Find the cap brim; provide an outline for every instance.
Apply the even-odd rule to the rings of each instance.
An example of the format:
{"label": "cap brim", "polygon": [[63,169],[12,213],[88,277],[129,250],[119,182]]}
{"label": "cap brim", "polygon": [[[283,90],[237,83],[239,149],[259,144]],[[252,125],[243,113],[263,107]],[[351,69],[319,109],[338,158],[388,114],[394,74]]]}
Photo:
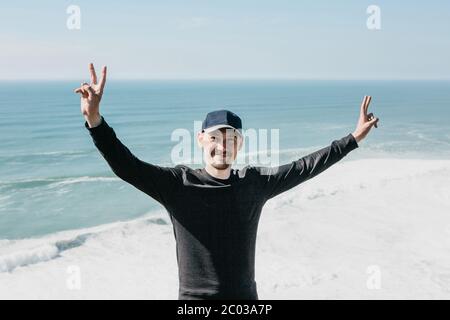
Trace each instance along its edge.
{"label": "cap brim", "polygon": [[235,132],[240,136],[242,137],[242,133],[237,129],[229,125],[218,125],[210,127],[209,127],[203,130],[205,131],[203,132],[210,133],[219,129],[223,128],[227,128],[234,129],[234,133]]}

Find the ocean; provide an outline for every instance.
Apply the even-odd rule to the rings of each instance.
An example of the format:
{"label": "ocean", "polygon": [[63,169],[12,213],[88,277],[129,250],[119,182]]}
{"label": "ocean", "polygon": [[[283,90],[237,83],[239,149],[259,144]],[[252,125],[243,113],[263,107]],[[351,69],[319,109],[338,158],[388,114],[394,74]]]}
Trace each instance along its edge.
{"label": "ocean", "polygon": [[[230,109],[242,117],[244,128],[279,130],[279,160],[281,165],[317,150],[354,131],[359,114],[360,103],[365,94],[373,97],[369,110],[380,118],[378,128],[374,128],[360,146],[331,168],[317,177],[269,201],[263,211],[258,235],[257,256],[257,277],[261,298],[443,298],[450,297],[450,81],[325,81],[275,80],[215,80],[113,81],[107,83],[101,106],[101,113],[120,139],[138,158],[151,163],[171,166],[171,149],[177,144],[170,136],[177,129],[187,129],[195,139],[194,121],[202,121],[207,112],[217,109]],[[4,82],[0,86],[0,298],[22,297],[37,298],[177,298],[175,245],[168,216],[157,202],[116,177],[93,144],[80,111],[79,97],[72,91],[80,84],[76,81]],[[76,265],[82,270],[84,284],[80,290],[72,290],[67,286],[68,268]],[[368,282],[373,270],[379,270],[382,285],[373,289]]]}

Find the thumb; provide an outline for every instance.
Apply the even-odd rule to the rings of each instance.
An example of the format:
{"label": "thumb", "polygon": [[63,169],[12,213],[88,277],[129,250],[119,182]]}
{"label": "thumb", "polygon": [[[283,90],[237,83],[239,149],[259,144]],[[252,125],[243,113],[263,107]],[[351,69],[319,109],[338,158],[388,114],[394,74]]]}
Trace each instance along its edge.
{"label": "thumb", "polygon": [[371,128],[374,124],[376,126],[379,120],[379,118],[375,117],[373,119],[369,121],[370,126]]}

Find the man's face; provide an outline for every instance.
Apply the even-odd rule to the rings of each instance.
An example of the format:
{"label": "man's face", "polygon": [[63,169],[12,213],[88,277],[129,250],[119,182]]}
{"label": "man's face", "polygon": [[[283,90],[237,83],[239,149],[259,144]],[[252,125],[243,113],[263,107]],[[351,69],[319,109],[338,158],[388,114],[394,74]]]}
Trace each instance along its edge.
{"label": "man's face", "polygon": [[206,163],[209,164],[217,169],[225,169],[231,166],[233,162],[237,158],[237,153],[241,146],[242,142],[242,138],[231,129],[227,128],[222,128],[209,133],[198,133],[198,142],[204,150],[204,158]]}

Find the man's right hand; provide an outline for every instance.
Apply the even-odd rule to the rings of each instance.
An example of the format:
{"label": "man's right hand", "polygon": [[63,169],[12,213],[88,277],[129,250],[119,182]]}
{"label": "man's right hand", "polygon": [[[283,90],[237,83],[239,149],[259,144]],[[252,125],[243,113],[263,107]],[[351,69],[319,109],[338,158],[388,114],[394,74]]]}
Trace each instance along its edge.
{"label": "man's right hand", "polygon": [[94,127],[100,124],[101,118],[99,110],[100,106],[100,102],[102,97],[106,81],[106,77],[107,69],[105,65],[102,69],[102,74],[101,78],[99,82],[97,82],[97,76],[94,67],[90,62],[89,67],[91,78],[91,84],[82,83],[80,87],[74,90],[75,93],[80,93],[81,97],[81,112],[90,127]]}

